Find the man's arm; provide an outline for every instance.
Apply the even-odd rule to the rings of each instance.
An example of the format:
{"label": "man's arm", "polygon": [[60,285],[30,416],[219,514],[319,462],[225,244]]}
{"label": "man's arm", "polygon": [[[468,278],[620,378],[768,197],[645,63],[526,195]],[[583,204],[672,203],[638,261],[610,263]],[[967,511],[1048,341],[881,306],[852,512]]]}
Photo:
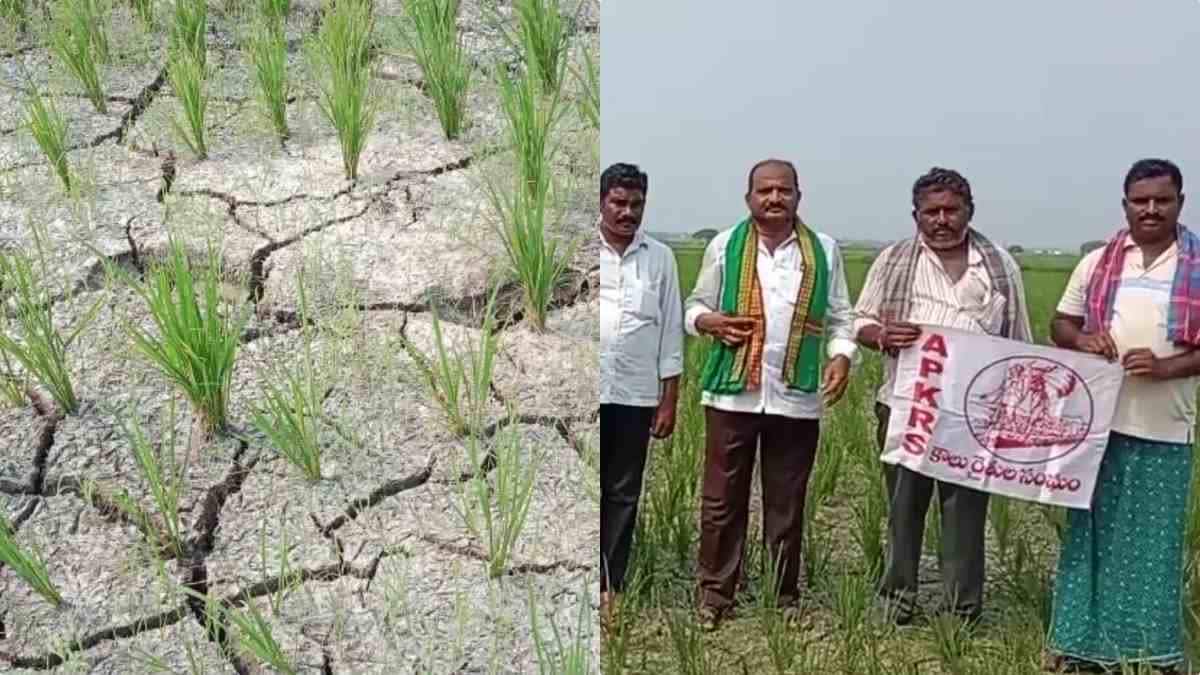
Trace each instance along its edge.
{"label": "man's arm", "polygon": [[684,349],[684,334],[682,300],[677,265],[673,254],[668,250],[664,263],[664,277],[660,282],[659,304],[662,321],[660,328],[658,372],[660,379],[665,380],[679,375],[683,372]]}
{"label": "man's arm", "polygon": [[1200,374],[1200,350],[1191,350],[1172,357],[1164,358],[1158,358],[1151,350],[1143,348],[1129,350],[1121,360],[1127,375],[1142,376],[1157,380],[1168,380],[1192,377]]}
{"label": "man's arm", "polygon": [[855,339],[859,345],[874,350],[879,350],[882,346],[880,340],[883,328],[880,315],[882,302],[884,273],[882,261],[886,259],[888,251],[884,250],[870,265],[864,285],[855,307],[852,328]]}
{"label": "man's arm", "polygon": [[1091,334],[1083,332],[1086,303],[1086,288],[1099,253],[1096,251],[1082,259],[1073,272],[1064,291],[1050,326],[1051,340],[1057,347],[1102,355],[1114,362],[1119,354],[1114,341],[1109,333]]}
{"label": "man's arm", "polygon": [[695,336],[707,336],[715,338],[731,346],[740,344],[750,337],[755,326],[754,320],[748,317],[728,316],[720,312],[720,297],[723,280],[723,271],[721,263],[728,236],[723,234],[712,239],[707,246],[694,290],[687,300],[684,326],[688,334]]}
{"label": "man's arm", "polygon": [[652,421],[651,434],[654,438],[664,439],[670,436],[673,432],[675,424],[680,377],[676,375],[662,380],[662,395]]}
{"label": "man's arm", "polygon": [[696,336],[702,335],[696,325],[696,320],[705,313],[718,311],[722,271],[719,264],[722,253],[723,245],[719,248],[718,243],[724,241],[724,237],[719,235],[710,240],[706,247],[695,285],[685,304],[684,328],[689,335]]}
{"label": "man's arm", "polygon": [[673,252],[667,250],[663,267],[665,277],[661,280],[659,298],[661,323],[659,336],[658,371],[662,386],[662,393],[652,421],[651,435],[660,439],[669,437],[674,430],[680,378],[684,363],[683,318],[682,301],[677,266]]}
{"label": "man's arm", "polygon": [[827,345],[827,357],[832,359],[838,356],[845,356],[848,360],[855,361],[857,354],[857,345],[854,340],[854,312],[850,302],[850,297],[840,248],[835,241],[830,248],[831,265],[828,304],[826,313]]}
{"label": "man's arm", "polygon": [[882,322],[882,305],[887,275],[886,262],[889,256],[890,248],[880,253],[870,266],[864,286],[855,309],[853,327],[855,339],[859,345],[873,350],[886,352],[895,357],[897,349],[908,347],[920,337],[920,327],[907,322],[890,322],[885,326]]}

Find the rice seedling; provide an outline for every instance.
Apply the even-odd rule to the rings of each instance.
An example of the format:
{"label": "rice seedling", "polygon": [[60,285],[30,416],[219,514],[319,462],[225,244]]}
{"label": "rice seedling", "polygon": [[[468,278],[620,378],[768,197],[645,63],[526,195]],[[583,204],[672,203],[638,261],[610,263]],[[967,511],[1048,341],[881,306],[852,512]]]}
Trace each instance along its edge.
{"label": "rice seedling", "polygon": [[970,638],[970,624],[949,613],[942,613],[932,618],[930,622],[936,649],[944,672],[955,673],[963,672],[966,666],[969,652]]}
{"label": "rice seedling", "polygon": [[258,0],[258,11],[260,16],[266,20],[272,25],[282,26],[285,21],[290,11],[290,0]]}
{"label": "rice seedling", "polygon": [[182,462],[177,456],[174,405],[173,401],[166,423],[166,438],[157,450],[149,442],[136,418],[130,415],[122,425],[122,430],[128,442],[137,467],[149,486],[152,498],[163,521],[167,541],[163,543],[177,556],[183,556],[185,543],[184,528],[180,516],[180,498],[184,489],[188,466],[187,452]]}
{"label": "rice seedling", "polygon": [[15,25],[19,32],[24,33],[28,30],[28,17],[26,5],[26,0],[0,0],[0,17],[4,17],[10,20],[14,26]]}
{"label": "rice seedling", "polygon": [[[542,458],[537,448],[529,448],[528,456],[522,453],[522,446],[514,430],[510,427],[498,433],[493,439],[492,456],[494,460],[491,486],[486,475],[477,470],[473,476],[463,483],[461,514],[468,529],[485,544],[489,577],[497,578],[503,575],[526,521],[533,494],[533,487]],[[472,435],[467,438],[468,458],[474,467],[482,467],[483,459],[479,450],[480,440]]]}
{"label": "rice seedling", "polygon": [[373,22],[367,0],[342,0],[328,11],[315,39],[309,45],[310,60],[317,73],[319,90],[318,105],[323,114],[336,129],[342,153],[343,166],[348,179],[357,180],[359,159],[375,117],[375,106],[371,94],[369,62],[369,43]]}
{"label": "rice seedling", "polygon": [[466,96],[471,77],[471,67],[456,22],[461,0],[414,0],[405,4],[405,13],[411,26],[402,27],[399,32],[402,42],[422,70],[426,90],[433,101],[446,139],[457,139],[464,128]]}
{"label": "rice seedling", "polygon": [[173,55],[168,66],[168,78],[182,109],[183,118],[173,117],[170,122],[178,135],[198,158],[202,160],[207,158],[206,132],[205,124],[208,101],[206,86],[207,75],[203,61],[197,60],[192,52],[180,51]]}
{"label": "rice seedling", "polygon": [[[28,382],[23,373],[15,368],[6,351],[0,348],[0,401],[12,407],[19,407],[25,404],[28,394]],[[5,331],[4,321],[0,319],[0,331]]]}
{"label": "rice seedling", "polygon": [[866,494],[863,499],[854,503],[852,507],[857,527],[853,534],[861,549],[868,577],[872,580],[877,580],[882,573],[884,564],[883,524],[887,516],[887,503],[883,481],[879,479],[878,472],[870,472],[866,481]]}
{"label": "rice seedling", "polygon": [[48,35],[50,49],[82,86],[87,97],[98,113],[107,114],[106,97],[98,64],[107,61],[107,39],[101,17],[97,16],[97,0],[61,0],[58,6],[57,25],[51,28]]}
{"label": "rice seedling", "polygon": [[5,516],[0,512],[0,562],[9,567],[36,592],[54,607],[61,605],[63,600],[58,590],[50,579],[45,562],[32,551],[26,549],[17,542],[15,530]]}
{"label": "rice seedling", "polygon": [[215,255],[209,255],[207,267],[196,277],[182,244],[172,239],[168,260],[149,272],[145,284],[133,282],[133,286],[146,302],[157,330],[155,334],[133,325],[127,326],[136,350],[160,370],[183,391],[198,413],[203,427],[208,433],[225,429],[230,385],[242,328],[247,318],[247,312],[223,311],[221,297],[220,262]]}
{"label": "rice seedling", "polygon": [[690,612],[675,610],[663,610],[663,617],[666,623],[668,635],[676,658],[677,672],[687,675],[707,675],[720,671],[705,648],[702,634]]}
{"label": "rice seedling", "polygon": [[129,0],[134,11],[147,29],[152,28],[154,23],[154,0]]}
{"label": "rice seedling", "polygon": [[245,611],[228,608],[224,609],[224,615],[238,631],[240,644],[242,648],[272,668],[276,672],[294,675],[296,671],[283,652],[278,642],[273,636],[270,625],[258,610],[254,603],[250,600]]}
{"label": "rice seedling", "polygon": [[249,50],[256,82],[258,86],[258,98],[265,115],[274,128],[277,135],[281,141],[286,140],[290,134],[287,122],[286,107],[290,92],[287,69],[286,41],[280,20],[268,15],[263,17],[263,25],[250,40]]}
{"label": "rice seedling", "polygon": [[189,54],[203,73],[207,66],[207,0],[174,0],[173,22],[170,28],[169,46],[173,56],[182,53]]}
{"label": "rice seedling", "polygon": [[538,611],[532,587],[530,585],[528,606],[539,671],[542,675],[590,675],[594,672],[592,662],[590,642],[590,628],[593,616],[587,596],[587,591],[590,584],[584,583],[584,592],[577,600],[577,614],[574,635],[566,641],[556,622],[550,617],[550,626],[553,638],[553,645],[548,644],[538,624]]}
{"label": "rice seedling", "polygon": [[539,332],[545,330],[547,313],[555,291],[569,262],[573,248],[561,246],[560,241],[548,233],[553,215],[550,213],[548,177],[544,177],[532,195],[522,184],[507,190],[494,185],[488,186],[487,193],[495,213],[494,228],[503,245],[510,273],[515,276],[521,286],[525,317],[531,327]]}
{"label": "rice seedling", "polygon": [[989,507],[988,518],[995,536],[998,550],[998,557],[1002,560],[1007,559],[1014,526],[1019,519],[1013,516],[1014,507],[1010,500],[1002,497],[994,496],[989,500]]}
{"label": "rice seedling", "polygon": [[409,341],[404,341],[403,346],[414,362],[426,383],[432,396],[442,410],[450,431],[457,436],[466,436],[478,433],[482,428],[488,404],[491,398],[490,386],[497,347],[497,340],[494,334],[494,307],[499,288],[495,287],[491,293],[484,313],[485,317],[478,346],[460,351],[448,345],[442,331],[441,323],[437,310],[431,311],[431,323],[434,339],[434,355],[429,357]]}
{"label": "rice seedling", "polygon": [[595,129],[600,129],[600,76],[598,60],[594,58],[589,50],[582,49],[583,68],[572,70],[583,92],[579,102],[579,109],[584,118],[588,120]]}
{"label": "rice seedling", "polygon": [[26,120],[35,141],[46,156],[52,168],[68,192],[71,188],[70,174],[67,159],[67,128],[65,119],[52,101],[47,102],[41,95],[36,86],[31,86],[31,92],[26,107]]}
{"label": "rice seedling", "polygon": [[[49,292],[35,277],[32,261],[25,253],[19,252],[0,253],[0,280],[5,290],[11,294],[13,317],[17,332],[0,334],[0,352],[15,360],[46,389],[63,413],[72,414],[78,411],[79,403],[67,362],[67,349],[96,316],[104,299],[99,300],[71,324],[65,338],[55,326],[53,312],[54,303]],[[40,254],[41,247],[40,238],[35,233],[36,247]]]}
{"label": "rice seedling", "polygon": [[311,364],[306,364],[304,373],[287,373],[285,386],[280,387],[268,382],[262,385],[263,403],[255,408],[252,425],[268,438],[272,445],[278,449],[288,461],[300,469],[307,479],[314,482],[321,480],[321,447],[319,435],[319,423],[321,415],[321,393],[314,388],[311,373]]}
{"label": "rice seedling", "polygon": [[554,89],[548,94],[534,72],[528,71],[518,76],[509,74],[504,68],[497,68],[495,77],[498,83],[501,107],[505,117],[509,145],[516,156],[518,180],[530,197],[544,191],[544,185],[549,185],[549,166],[558,149],[554,141],[554,130],[565,112],[560,94]]}
{"label": "rice seedling", "polygon": [[560,0],[513,0],[513,11],[517,19],[516,31],[507,28],[506,22],[493,12],[493,16],[502,33],[511,46],[522,53],[528,69],[535,73],[548,92],[560,89],[566,62],[566,53],[570,39],[568,19],[563,15]]}
{"label": "rice seedling", "polygon": [[466,364],[459,358],[453,357],[445,343],[437,313],[435,310],[432,314],[432,325],[434,336],[435,355],[432,361],[411,344],[407,342],[407,349],[414,359],[427,384],[434,399],[441,407],[450,431],[457,436],[468,435],[470,428],[462,400],[466,379]]}
{"label": "rice seedling", "polygon": [[[775,672],[781,675],[792,671],[801,648],[801,635],[790,626],[779,608],[780,574],[780,556],[773,556],[765,549],[761,551],[764,569],[758,596],[758,616],[767,645],[770,663]],[[802,607],[796,611],[803,611],[807,609]]]}

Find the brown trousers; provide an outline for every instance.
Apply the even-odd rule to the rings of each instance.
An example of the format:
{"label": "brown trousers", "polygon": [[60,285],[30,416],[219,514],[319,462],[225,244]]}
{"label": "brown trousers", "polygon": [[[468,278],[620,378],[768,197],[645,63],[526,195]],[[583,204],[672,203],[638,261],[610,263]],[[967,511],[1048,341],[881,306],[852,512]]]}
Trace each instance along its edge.
{"label": "brown trousers", "polygon": [[786,606],[797,601],[801,560],[803,515],[808,481],[814,462],[819,436],[819,420],[802,420],[773,415],[728,412],[706,407],[706,456],[702,492],[701,537],[699,561],[700,604],[723,613],[732,607],[738,580],[740,576],[748,523],[750,490],[756,451],[761,448],[762,461],[761,474],[763,502],[763,538],[767,553],[778,562],[779,604]]}

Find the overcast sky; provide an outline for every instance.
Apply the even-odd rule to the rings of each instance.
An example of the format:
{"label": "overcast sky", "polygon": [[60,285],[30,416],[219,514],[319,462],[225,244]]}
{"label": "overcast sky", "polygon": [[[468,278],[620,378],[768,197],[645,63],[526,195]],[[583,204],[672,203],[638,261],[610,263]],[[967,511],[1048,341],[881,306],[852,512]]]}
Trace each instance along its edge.
{"label": "overcast sky", "polygon": [[[803,194],[800,210],[807,223],[840,239],[894,239],[911,233],[910,192],[914,179],[933,165],[958,169],[970,180],[978,209],[973,225],[1005,244],[1076,247],[1082,240],[1107,237],[1121,223],[1121,180],[1132,161],[1145,156],[1163,156],[1179,163],[1188,186],[1200,186],[1200,0],[1022,0],[992,1],[878,0],[830,1],[604,0],[601,12],[602,166],[619,161],[635,162],[650,174],[646,229],[676,232],[728,227],[744,215],[745,173],[756,160],[775,155],[797,163]],[[1196,198],[1181,220],[1200,212],[1200,188]]]}

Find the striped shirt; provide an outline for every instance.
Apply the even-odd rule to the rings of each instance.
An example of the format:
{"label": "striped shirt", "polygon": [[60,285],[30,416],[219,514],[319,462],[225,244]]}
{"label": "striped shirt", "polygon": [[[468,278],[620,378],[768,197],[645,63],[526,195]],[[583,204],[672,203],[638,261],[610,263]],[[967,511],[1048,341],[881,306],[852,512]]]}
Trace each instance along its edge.
{"label": "striped shirt", "polygon": [[675,259],[670,247],[639,232],[623,253],[618,254],[597,230],[600,241],[600,403],[650,407],[658,405],[661,393],[661,381],[680,375],[683,369],[682,301]]}
{"label": "striped shirt", "polygon": [[[972,332],[994,335],[1000,334],[1006,314],[1006,298],[994,290],[982,253],[973,245],[969,246],[967,270],[956,283],[947,273],[939,256],[921,240],[914,276],[908,320],[912,323],[941,326]],[[872,264],[855,309],[854,334],[871,325],[881,325],[880,312],[885,291],[888,270],[881,263],[890,251],[890,246]],[[884,354],[884,379],[876,400],[889,405],[895,380],[896,360]],[[1019,265],[1006,251],[998,249],[1008,270],[1014,293],[1025,294]],[[1020,312],[1011,335],[1014,340],[1028,341],[1032,338],[1027,312]]]}
{"label": "striped shirt", "polygon": [[[756,261],[766,320],[766,332],[762,363],[762,386],[734,395],[715,395],[704,391],[701,404],[725,411],[763,413],[801,419],[815,419],[821,417],[823,406],[820,394],[790,389],[782,376],[788,336],[799,290],[804,274],[801,251],[794,233],[771,253],[760,238]],[[825,333],[828,337],[826,351],[829,358],[842,355],[854,361],[857,350],[851,331],[852,312],[841,253],[835,239],[818,233],[829,268],[828,304],[825,319]],[[699,335],[695,325],[699,315],[719,310],[724,278],[726,248],[734,228],[729,228],[713,238],[706,249],[695,289],[687,301],[685,327],[689,334]]]}

